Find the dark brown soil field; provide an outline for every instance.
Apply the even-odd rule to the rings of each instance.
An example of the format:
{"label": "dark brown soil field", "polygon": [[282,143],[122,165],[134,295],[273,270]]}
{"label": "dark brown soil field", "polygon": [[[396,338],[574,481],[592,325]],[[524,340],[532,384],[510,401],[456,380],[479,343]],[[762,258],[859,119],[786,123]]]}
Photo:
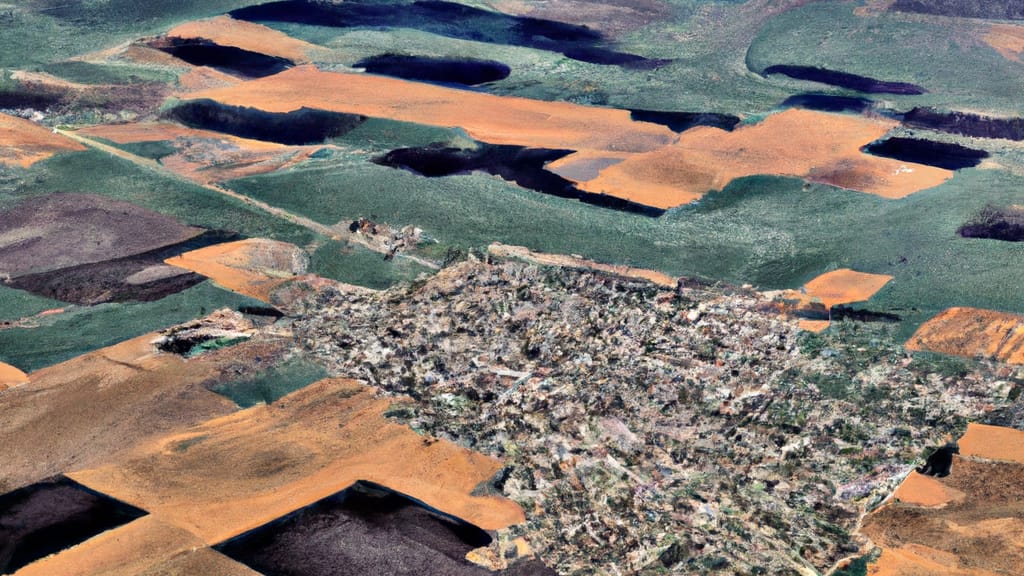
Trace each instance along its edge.
{"label": "dark brown soil field", "polygon": [[26,275],[121,258],[146,252],[184,241],[201,233],[200,229],[183,225],[171,218],[128,203],[92,194],[62,193],[30,198],[0,214],[0,273],[15,278]]}
{"label": "dark brown soil field", "polygon": [[[441,576],[485,575],[494,573],[465,559],[466,554],[475,548],[487,545],[492,538],[478,528],[435,513],[404,496],[375,485],[358,484],[281,519],[215,547],[221,552],[254,568],[266,576],[362,576],[366,574],[386,574],[392,576],[436,575]],[[538,570],[535,574],[555,574]]]}
{"label": "dark brown soil field", "polygon": [[34,484],[0,496],[0,572],[7,574],[38,559],[80,543],[95,535],[143,516],[145,512],[90,491],[67,478],[59,477]]}
{"label": "dark brown soil field", "polygon": [[879,509],[866,519],[863,530],[883,551],[881,558],[868,569],[871,576],[909,576],[914,575],[955,576],[987,576],[1019,574],[1019,568],[1024,565],[1024,489],[1019,481],[1024,473],[1024,465],[1019,463],[984,461],[956,456],[950,476],[932,481],[961,496],[940,507],[926,507],[914,502],[896,502]]}

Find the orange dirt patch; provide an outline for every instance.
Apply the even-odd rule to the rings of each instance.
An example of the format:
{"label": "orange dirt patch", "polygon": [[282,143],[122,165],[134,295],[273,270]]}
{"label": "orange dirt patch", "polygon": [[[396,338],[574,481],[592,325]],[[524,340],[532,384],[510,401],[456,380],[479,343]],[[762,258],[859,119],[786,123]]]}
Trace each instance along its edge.
{"label": "orange dirt patch", "polygon": [[[187,361],[176,355],[160,353],[150,344],[159,334],[147,334],[31,373],[28,383],[4,391],[0,409],[0,475],[0,493],[64,472],[73,467],[96,465],[114,454],[148,438],[180,429],[235,410],[233,402],[200,386],[202,382],[217,376],[225,362],[233,359],[218,351]],[[242,343],[224,351],[236,356],[254,344]],[[59,423],[59,431],[54,431],[55,422]]]}
{"label": "orange dirt patch", "polygon": [[[858,272],[848,269],[840,269],[825,273],[813,279],[804,286],[802,290],[784,290],[765,293],[780,300],[779,310],[786,315],[801,311],[805,313],[815,311],[819,314],[827,313],[832,306],[868,300],[890,281],[893,276]],[[801,329],[814,332],[820,332],[828,328],[830,324],[829,320],[808,319],[799,319],[799,325]]]}
{"label": "orange dirt patch", "polygon": [[201,539],[185,530],[172,526],[152,516],[147,516],[98,535],[79,545],[33,563],[16,572],[15,576],[128,576],[167,574],[212,574],[227,576],[258,576],[257,572],[207,548]]}
{"label": "orange dirt patch", "polygon": [[908,477],[904,480],[895,492],[894,497],[902,503],[912,505],[926,507],[942,507],[954,501],[962,501],[965,495],[960,491],[945,485],[937,478],[920,474],[913,470]]}
{"label": "orange dirt patch", "polygon": [[270,112],[287,112],[306,107],[371,116],[445,127],[460,126],[476,139],[490,143],[577,150],[581,149],[638,152],[653,150],[676,140],[676,135],[666,127],[650,123],[632,121],[629,111],[491,95],[365,74],[322,72],[311,66],[299,66],[276,75],[241,83],[232,87],[210,90],[192,94],[193,98],[209,98],[225,104],[255,107]]}
{"label": "orange dirt patch", "polygon": [[838,304],[844,304],[865,301],[869,299],[894,278],[890,275],[874,274],[858,272],[848,269],[839,269],[818,276],[805,285],[804,290],[808,296],[818,299],[828,308]]}
{"label": "orange dirt patch", "polygon": [[225,288],[269,303],[271,291],[305,271],[306,255],[301,249],[285,242],[259,238],[254,238],[233,242],[219,244],[188,252],[166,260],[165,263],[192,271],[207,277]]}
{"label": "orange dirt patch", "polygon": [[203,66],[194,68],[178,77],[178,82],[180,91],[180,95],[186,95],[191,92],[231,86],[238,84],[242,80],[212,68]]}
{"label": "orange dirt patch", "polygon": [[1024,464],[1024,431],[1003,427],[971,423],[968,427],[966,433],[958,442],[962,456],[971,456],[993,460],[1008,461]]}
{"label": "orange dirt patch", "polygon": [[915,544],[911,544],[900,548],[893,549],[885,548],[877,561],[869,566],[868,571],[869,576],[999,576],[994,572],[960,567],[960,563],[955,555],[925,546]]}
{"label": "orange dirt patch", "polygon": [[219,16],[214,18],[189,22],[178,26],[168,31],[165,36],[190,39],[202,38],[223,46],[230,46],[250,51],[291,60],[296,63],[306,63],[316,54],[327,52],[325,48],[297,39],[262,25],[233,19],[229,16]]}
{"label": "orange dirt patch", "polygon": [[1024,364],[1024,316],[996,311],[973,308],[955,307],[943,311],[922,325],[906,343],[906,349],[917,351],[930,351],[953,355],[971,357],[981,356],[1012,364]]}
{"label": "orange dirt patch", "polygon": [[[1024,465],[1017,462],[1000,462],[992,460],[978,460],[978,453],[969,458],[955,456],[950,476],[943,478],[923,477],[912,472],[897,491],[895,500],[873,512],[865,518],[861,532],[884,550],[881,557],[868,568],[872,576],[992,576],[998,574],[1020,574],[1019,568],[1024,565]],[[1002,440],[1020,441],[1021,432],[988,426],[978,427],[971,425],[967,435],[960,439],[961,453],[972,452],[979,443],[992,447]],[[932,502],[945,499],[944,493],[956,496],[939,507],[924,507]]]}
{"label": "orange dirt patch", "polygon": [[626,277],[643,279],[668,288],[677,288],[678,279],[658,271],[646,269],[635,268],[623,265],[615,265],[605,264],[574,256],[536,252],[524,247],[492,243],[488,248],[488,252],[499,257],[519,259],[543,265],[589,269]]}
{"label": "orange dirt patch", "polygon": [[24,119],[0,113],[0,164],[15,165],[27,168],[36,162],[50,157],[59,152],[74,151],[84,151],[85,147],[63,136],[54,133],[49,129]]}
{"label": "orange dirt patch", "polygon": [[741,127],[731,132],[711,127],[698,127],[682,133],[675,144],[632,156],[603,170],[597,178],[579,183],[580,188],[591,192],[608,194],[650,206],[669,208],[692,202],[709,191],[723,188],[735,178],[760,174],[788,175],[895,199],[941,184],[953,176],[953,171],[864,154],[861,147],[883,136],[898,124],[894,121],[881,118],[870,118],[797,109],[791,109],[771,116],[757,124]]}
{"label": "orange dirt patch", "polygon": [[1024,26],[1008,24],[993,24],[988,32],[983,38],[984,41],[995,49],[1004,57],[1010,60],[1021,61],[1024,54]]}
{"label": "orange dirt patch", "polygon": [[6,363],[0,362],[0,391],[10,387],[19,385],[28,382],[28,376],[23,372],[17,368]]}
{"label": "orange dirt patch", "polygon": [[498,497],[469,495],[475,487],[491,478],[503,466],[500,462],[445,441],[422,437],[407,427],[387,421],[382,415],[394,399],[379,397],[372,388],[348,379],[325,379],[293,393],[270,405],[261,405],[210,421],[185,432],[147,443],[116,463],[69,474],[74,480],[151,512],[155,517],[199,535],[205,543],[215,543],[234,536],[342,490],[360,479],[383,484],[490,531],[525,521],[522,510],[512,501]]}
{"label": "orange dirt patch", "polygon": [[822,332],[830,326],[830,322],[827,320],[816,320],[800,319],[797,324],[801,330],[818,333]]}

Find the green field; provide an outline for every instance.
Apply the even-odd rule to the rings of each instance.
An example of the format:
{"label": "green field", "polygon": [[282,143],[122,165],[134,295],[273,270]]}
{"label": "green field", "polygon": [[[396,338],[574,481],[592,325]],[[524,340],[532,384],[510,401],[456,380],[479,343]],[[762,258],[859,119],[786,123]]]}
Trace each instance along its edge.
{"label": "green field", "polygon": [[162,329],[206,314],[223,307],[235,308],[246,305],[262,305],[256,301],[216,287],[210,282],[204,282],[192,288],[154,302],[118,304],[114,303],[87,307],[76,307],[67,313],[41,318],[37,327],[0,330],[0,360],[13,365],[27,372],[57,363],[87,352],[156,330]]}
{"label": "green field", "polygon": [[481,248],[494,240],[551,252],[581,254],[602,261],[624,263],[662,270],[669,273],[753,284],[765,289],[797,287],[824,271],[845,267],[897,277],[871,304],[908,317],[907,331],[930,314],[948,306],[968,305],[1024,312],[1015,287],[1024,246],[1003,242],[961,239],[955,230],[986,204],[1018,203],[1024,178],[1004,171],[973,169],[961,171],[947,184],[895,201],[783,177],[753,177],[742,179],[692,205],[673,210],[658,219],[625,213],[523,190],[496,177],[480,174],[430,178],[351,159],[347,161],[237,180],[228,184],[235,190],[328,224],[363,216],[396,226],[415,224],[445,245]]}
{"label": "green field", "polygon": [[300,356],[296,356],[266,370],[251,378],[225,382],[215,385],[212,390],[227,397],[243,409],[262,403],[269,404],[286,395],[328,376],[324,368]]}

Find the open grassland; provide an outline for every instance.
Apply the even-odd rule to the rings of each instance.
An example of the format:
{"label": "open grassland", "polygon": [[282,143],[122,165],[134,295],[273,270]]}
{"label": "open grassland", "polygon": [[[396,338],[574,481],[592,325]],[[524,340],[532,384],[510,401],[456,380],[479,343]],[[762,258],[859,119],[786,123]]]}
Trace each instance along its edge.
{"label": "open grassland", "polygon": [[98,194],[125,201],[171,216],[183,223],[208,229],[232,230],[248,236],[264,236],[305,246],[315,235],[301,227],[271,216],[201,187],[148,170],[140,168],[125,160],[94,150],[81,153],[59,156],[38,164],[22,175],[22,184],[7,192],[0,192],[0,200],[12,200],[59,191],[71,191]]}
{"label": "open grassland", "polygon": [[[1024,85],[1024,67],[1004,57],[980,39],[988,32],[989,25],[980,21],[946,19],[932,20],[895,12],[884,12],[869,16],[860,16],[853,13],[859,2],[828,1],[810,3],[779,15],[768,21],[750,45],[747,60],[750,69],[759,72],[774,64],[817,66],[892,81],[910,82],[928,89],[928,94],[912,97],[888,96],[887,100],[898,104],[900,108],[911,105],[929,105],[956,109],[968,105],[971,109],[1014,114],[1021,114],[1020,86]],[[775,75],[771,80],[788,86],[820,89],[823,85],[783,79]]]}
{"label": "open grassland", "polygon": [[258,3],[251,0],[160,0],[149,2],[136,2],[132,0],[116,0],[101,2],[69,2],[45,0],[29,0],[0,11],[0,29],[17,30],[17,34],[0,35],[0,68],[22,68],[47,64],[116,45],[146,35],[162,32],[175,24],[194,19],[214,16],[239,7]]}

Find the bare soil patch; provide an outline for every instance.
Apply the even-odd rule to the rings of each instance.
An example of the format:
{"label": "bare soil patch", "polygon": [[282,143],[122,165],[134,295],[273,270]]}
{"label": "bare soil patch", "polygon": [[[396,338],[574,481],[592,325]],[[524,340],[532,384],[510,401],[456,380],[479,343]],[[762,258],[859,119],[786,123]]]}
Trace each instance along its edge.
{"label": "bare soil patch", "polygon": [[[950,477],[933,480],[945,489],[964,495],[940,508],[923,507],[910,501],[894,502],[872,513],[865,521],[862,531],[884,550],[882,556],[869,570],[869,574],[903,576],[926,574],[967,576],[1016,574],[1024,562],[1024,465],[955,457]],[[901,488],[906,496],[909,489]]]}
{"label": "bare soil patch", "polygon": [[228,289],[269,303],[271,292],[280,285],[305,271],[308,264],[308,257],[301,249],[287,243],[266,239],[256,238],[214,245],[189,252],[167,259],[166,263],[204,275]]}
{"label": "bare soil patch", "polygon": [[0,490],[10,490],[77,468],[97,465],[114,455],[148,439],[235,411],[234,402],[206,389],[210,383],[262,369],[276,361],[284,351],[285,342],[246,342],[227,349],[211,352],[187,361],[176,355],[159,353],[151,343],[159,334],[148,334],[30,373],[30,382],[4,391],[0,410]]}
{"label": "bare soil patch", "polygon": [[999,52],[1001,55],[1010,60],[1021,61],[1024,54],[1024,26],[1008,24],[993,24],[987,34],[982,39]]}
{"label": "bare soil patch", "polygon": [[86,148],[78,143],[54,133],[49,129],[24,119],[0,113],[0,164],[14,165],[28,167],[36,162],[50,157],[59,152],[76,151],[82,151]]}
{"label": "bare soil patch", "polygon": [[438,126],[461,126],[476,139],[493,144],[505,144],[560,149],[584,149],[640,152],[651,150],[672,142],[677,135],[666,127],[632,120],[628,111],[492,95],[370,75],[322,72],[311,66],[300,66],[276,75],[231,86],[192,94],[193,98],[208,98],[225,104],[254,107],[270,112],[289,112],[304,107],[365,115]]}
{"label": "bare soil patch", "polygon": [[918,191],[939,185],[952,177],[953,171],[864,154],[861,147],[880,138],[897,125],[892,120],[835,114],[798,109],[792,109],[770,116],[758,124],[740,127],[731,132],[709,127],[698,127],[682,133],[677,143],[644,153],[639,153],[603,170],[597,178],[577,184],[582,190],[619,196],[644,205],[667,208],[693,202],[709,191],[723,188],[734,179],[757,174],[789,175],[890,198],[901,198]]}
{"label": "bare soil patch", "polygon": [[259,24],[234,19],[229,16],[219,16],[214,18],[190,22],[174,27],[165,34],[168,38],[205,39],[222,46],[229,46],[290,60],[297,63],[306,63],[312,58],[327,51],[325,48],[294,38],[286,34]]}
{"label": "bare soil patch", "polygon": [[922,325],[906,343],[907,350],[930,351],[953,355],[971,357],[981,356],[1012,364],[1024,364],[1024,316],[997,311],[962,307],[956,307],[945,310]]}
{"label": "bare soil patch", "polygon": [[10,387],[19,385],[28,382],[28,376],[23,372],[14,366],[1,362],[0,363],[0,391]]}
{"label": "bare soil patch", "polygon": [[135,255],[185,241],[201,233],[200,229],[183,225],[171,218],[129,203],[91,194],[59,193],[29,198],[0,214],[0,271],[11,278]]}

